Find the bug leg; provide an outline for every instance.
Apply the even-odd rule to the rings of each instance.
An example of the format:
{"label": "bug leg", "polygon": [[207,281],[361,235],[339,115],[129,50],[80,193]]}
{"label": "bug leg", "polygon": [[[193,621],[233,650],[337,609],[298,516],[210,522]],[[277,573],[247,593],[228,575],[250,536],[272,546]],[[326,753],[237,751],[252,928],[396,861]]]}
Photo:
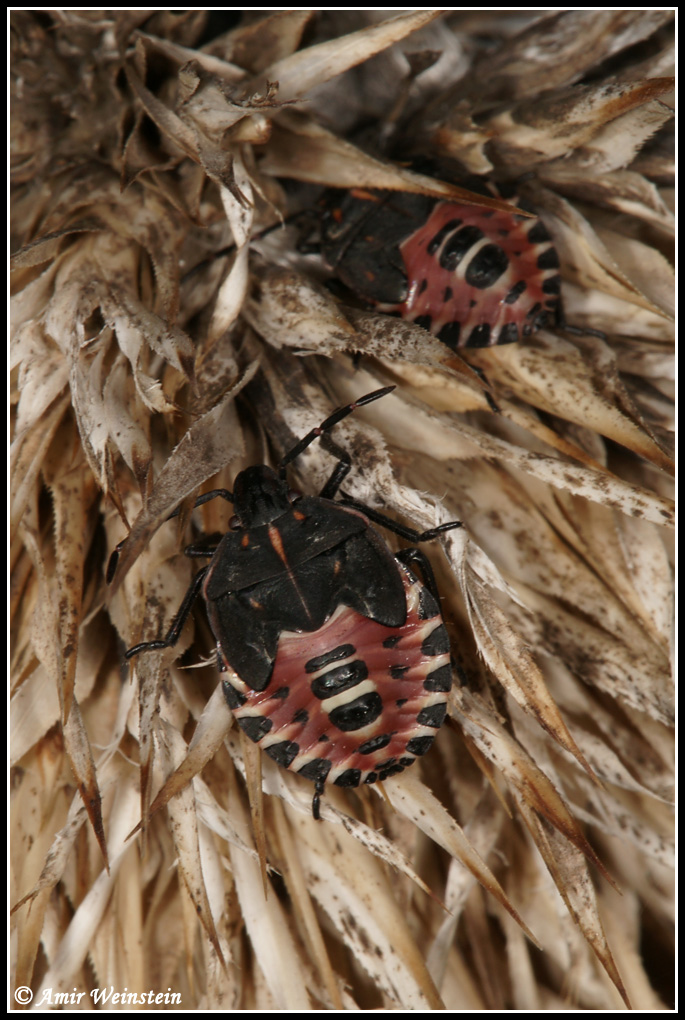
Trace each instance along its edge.
{"label": "bug leg", "polygon": [[[121,551],[128,539],[129,538],[125,538],[116,545],[109,558],[105,576],[107,584],[111,583],[115,575],[118,563],[119,556]],[[209,491],[199,496],[194,503],[193,508],[196,508],[213,499],[219,497],[233,503],[233,494],[227,489],[222,488]],[[168,516],[168,521],[180,514],[180,506]]]}
{"label": "bug leg", "polygon": [[449,522],[423,532],[402,525],[376,510],[368,507],[364,504],[343,496],[340,504],[358,510],[375,523],[379,524],[403,538],[413,542],[423,542],[432,540],[442,533],[464,526],[461,521]]}
{"label": "bug leg", "polygon": [[304,437],[289,451],[284,456],[279,467],[279,473],[281,477],[285,477],[285,467],[299,456],[310,444],[333,427],[359,407],[381,398],[394,390],[396,386],[390,386],[367,394],[355,401],[337,410],[331,415],[318,427],[313,429]]}
{"label": "bug leg", "polygon": [[[220,497],[232,503],[234,501],[232,492],[224,488],[219,488],[200,495],[195,501],[193,507],[195,508],[206,503],[215,498]],[[180,511],[180,507],[172,513],[168,519],[170,519],[178,515]]]}
{"label": "bug leg", "polygon": [[127,660],[142,652],[162,649],[173,646],[178,640],[195,600],[199,594],[205,577],[209,569],[209,565],[199,571],[194,578],[184,597],[183,601],[165,637],[154,641],[140,643],[128,649],[124,654]]}
{"label": "bug leg", "polygon": [[351,469],[352,464],[350,455],[327,435],[323,435],[320,440],[327,451],[338,457],[339,461],[328,480],[319,494],[321,498],[332,499],[337,492],[344,479]]}
{"label": "bug leg", "polygon": [[606,341],[607,339],[607,335],[604,331],[588,327],[581,327],[572,325],[563,320],[557,324],[560,329],[575,336],[591,336]]}
{"label": "bug leg", "polygon": [[409,567],[417,567],[422,576],[423,583],[435,600],[437,605],[440,606],[440,599],[439,592],[434,573],[430,562],[426,556],[421,550],[412,548],[402,550],[395,554],[395,558]]}
{"label": "bug leg", "polygon": [[320,779],[315,782],[315,791],[312,802],[312,813],[315,820],[320,820],[320,799],[324,792],[324,781]]}
{"label": "bug leg", "polygon": [[128,538],[125,538],[116,545],[109,558],[105,575],[107,584],[111,584],[115,575],[120,553]]}
{"label": "bug leg", "polygon": [[222,536],[219,534],[204,536],[199,542],[190,544],[184,549],[184,555],[194,558],[203,558],[212,557],[218,549],[219,542]]}
{"label": "bug leg", "polygon": [[480,367],[469,364],[469,368],[475,373],[483,384],[484,387],[483,394],[489,407],[494,413],[501,414],[501,409],[492,396],[490,390],[490,383],[485,373]]}
{"label": "bug leg", "polygon": [[577,336],[593,336],[599,339],[606,341],[607,335],[604,331],[598,330],[588,327],[580,327],[572,325],[566,321],[566,317],[561,302],[557,306],[554,315],[554,325],[560,329]]}

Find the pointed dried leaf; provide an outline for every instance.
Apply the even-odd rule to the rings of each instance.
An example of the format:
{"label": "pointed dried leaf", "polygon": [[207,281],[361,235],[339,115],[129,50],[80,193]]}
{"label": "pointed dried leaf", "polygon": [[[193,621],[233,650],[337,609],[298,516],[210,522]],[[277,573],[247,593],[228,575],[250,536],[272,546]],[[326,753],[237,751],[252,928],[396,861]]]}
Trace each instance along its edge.
{"label": "pointed dried leaf", "polygon": [[313,17],[313,10],[281,10],[269,14],[255,22],[247,22],[209,43],[207,47],[211,54],[219,54],[226,59],[233,60],[240,67],[256,73],[281,60],[297,50],[304,30]]}
{"label": "pointed dried leaf", "polygon": [[672,19],[672,11],[660,10],[627,11],[588,9],[573,9],[544,15],[519,34],[497,53],[488,53],[475,68],[473,81],[467,82],[474,95],[506,99],[512,96],[533,96],[564,84],[572,83],[592,68],[612,55],[648,37]]}
{"label": "pointed dried leaf", "polygon": [[537,945],[536,939],[506,896],[498,881],[465,836],[463,831],[431,793],[412,773],[408,773],[400,782],[393,778],[384,784],[384,790],[395,808],[411,820],[423,831],[459,860],[514,919],[532,942]]}
{"label": "pointed dried leaf", "polygon": [[439,16],[439,11],[419,11],[401,13],[378,24],[366,27],[356,32],[305,49],[284,58],[266,69],[261,77],[251,81],[249,90],[262,91],[268,81],[279,82],[279,102],[289,102],[303,98],[306,92],[351,68],[412,33]]}
{"label": "pointed dried leaf", "polygon": [[147,505],[140,513],[122,550],[117,569],[118,584],[139,554],[151,534],[175,509],[205,481],[242,452],[242,439],[235,425],[234,397],[257,371],[258,362],[253,362],[235,386],[212,408],[190,427],[167,461],[157,480]]}
{"label": "pointed dried leaf", "polygon": [[232,723],[233,719],[224,697],[221,685],[218,685],[208,702],[200,719],[185,757],[165,782],[152,803],[149,810],[150,817],[167,804],[169,800],[183,790],[214,756]]}
{"label": "pointed dried leaf", "polygon": [[260,166],[263,170],[276,176],[281,175],[307,182],[342,188],[362,187],[381,188],[424,194],[456,201],[463,201],[486,208],[525,215],[521,210],[500,199],[486,197],[454,184],[447,183],[374,158],[352,144],[336,136],[319,125],[295,113],[282,113],[274,126],[268,153]]}
{"label": "pointed dried leaf", "polygon": [[672,110],[657,98],[673,91],[673,79],[665,78],[637,82],[617,83],[611,80],[597,86],[577,86],[572,92],[550,93],[533,101],[524,101],[487,119],[486,124],[496,139],[491,141],[489,149],[496,164],[506,165],[510,173],[515,167],[532,166],[557,159],[566,159],[569,153],[583,149],[580,161],[594,172],[620,169],[627,166],[647,140],[672,117]]}
{"label": "pointed dried leaf", "polygon": [[531,713],[550,735],[571,753],[592,778],[596,778],[591,768],[568,729],[548,689],[543,676],[520,635],[511,626],[506,616],[494,602],[470,565],[465,563],[461,578],[462,588],[466,594],[469,616],[478,648],[486,663],[503,686],[527,712]]}
{"label": "pointed dried leaf", "polygon": [[[422,454],[429,449],[431,457],[441,460],[461,459],[473,456],[478,449],[484,457],[495,458],[542,480],[547,484],[620,511],[661,525],[672,526],[674,518],[673,502],[638,486],[632,485],[617,477],[535,452],[531,453],[523,448],[496,438],[455,419],[424,411],[396,392],[385,398],[382,417],[372,403],[365,411],[365,417],[374,422],[383,422],[383,428],[390,435],[402,435],[402,447]],[[349,400],[361,392],[373,390],[372,376],[359,369],[352,378],[337,374],[337,390]],[[373,501],[375,497],[368,492],[355,498]],[[516,357],[529,357],[518,351]]]}
{"label": "pointed dried leaf", "polygon": [[526,804],[520,801],[519,806],[540,851],[568,908],[587,940],[621,995],[627,1007],[631,1008],[624,986],[606,939],[597,907],[596,897],[583,855],[563,841],[561,835],[555,831]]}
{"label": "pointed dried leaf", "polygon": [[359,963],[396,1007],[432,1009],[441,1008],[441,1001],[406,923],[405,918],[379,865],[356,841],[336,827],[335,831],[298,812],[287,810],[287,814],[297,835],[301,861],[310,889]]}
{"label": "pointed dried leaf", "polygon": [[[569,343],[542,332],[536,335],[534,344],[507,349],[496,365],[489,356],[478,357],[479,364],[487,371],[493,366],[493,373],[533,405],[583,426],[587,426],[646,457],[667,471],[673,468],[671,459],[645,430],[640,414],[631,401],[619,377],[613,354],[603,341],[593,338]],[[610,474],[603,473],[607,489],[613,488],[616,481]],[[597,471],[599,484],[602,473]]]}
{"label": "pointed dried leaf", "polygon": [[46,991],[54,987],[68,987],[88,954],[94,934],[108,906],[117,875],[127,856],[136,852],[136,848],[124,841],[137,812],[137,797],[133,786],[124,785],[117,793],[114,807],[109,820],[108,842],[110,854],[109,872],[102,870],[91,884],[89,890],[71,919],[65,935],[60,941],[40,988],[36,994],[36,1001],[40,1002]]}
{"label": "pointed dried leaf", "polygon": [[502,725],[490,716],[480,699],[462,689],[452,692],[452,702],[455,706],[455,714],[466,734],[472,738],[481,752],[503,772],[526,804],[558,830],[560,834],[590,860],[611,883],[611,877],[583,834],[569,809],[546,775],[540,770],[521,747],[507,734]]}
{"label": "pointed dried leaf", "polygon": [[[265,899],[260,866],[255,860],[236,849],[229,847],[232,867],[245,924],[250,937],[257,950],[257,957],[278,1009],[309,1010],[312,1002],[306,990],[308,983],[302,970],[297,950],[277,898],[270,893]],[[251,844],[246,813],[234,788],[230,793],[231,815],[242,839],[247,845]]]}
{"label": "pointed dried leaf", "polygon": [[[223,964],[223,957],[207,894],[200,852],[195,805],[192,790],[186,788],[178,793],[168,804],[171,831],[179,858],[178,862],[180,871],[198,916],[213,947]],[[166,771],[179,765],[185,750],[185,745],[181,737],[173,727],[165,725],[157,729],[158,747]]]}

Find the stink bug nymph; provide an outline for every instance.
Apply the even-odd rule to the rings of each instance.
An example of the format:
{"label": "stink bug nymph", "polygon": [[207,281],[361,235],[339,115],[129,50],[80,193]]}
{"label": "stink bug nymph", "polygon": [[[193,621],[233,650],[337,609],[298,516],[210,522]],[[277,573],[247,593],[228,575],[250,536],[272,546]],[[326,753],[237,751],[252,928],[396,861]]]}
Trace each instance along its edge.
{"label": "stink bug nymph", "polygon": [[[427,751],[444,719],[451,682],[450,646],[429,561],[414,547],[393,554],[371,521],[417,544],[461,525],[456,521],[419,533],[339,493],[340,485],[351,468],[351,457],[325,434],[358,407],[387,395],[394,387],[387,386],[337,410],[286,453],[276,470],[264,465],[249,467],[237,476],[233,492],[220,488],[198,498],[196,506],[218,496],[234,504],[230,529],[213,547],[202,543],[186,548],[187,555],[210,558],[210,563],[197,573],[165,638],[138,644],[126,651],[126,658],[175,644],[197,596],[202,593],[216,644],[225,697],[241,729],[280,765],[314,782],[313,815],[319,818],[319,801],[326,782],[349,788],[382,780],[402,771]],[[288,487],[285,467],[320,436],[339,460],[319,496],[300,495]],[[116,549],[107,572],[110,580],[116,567]]]}
{"label": "stink bug nymph", "polygon": [[[560,289],[559,260],[548,232],[540,219],[404,192],[357,188],[329,191],[324,200],[319,247],[325,264],[350,291],[379,311],[397,314],[431,332],[451,348],[482,347],[515,342],[554,321],[560,314]],[[490,197],[504,197],[493,185],[469,179],[465,186]],[[530,208],[514,195],[506,194],[507,201],[531,212]]]}

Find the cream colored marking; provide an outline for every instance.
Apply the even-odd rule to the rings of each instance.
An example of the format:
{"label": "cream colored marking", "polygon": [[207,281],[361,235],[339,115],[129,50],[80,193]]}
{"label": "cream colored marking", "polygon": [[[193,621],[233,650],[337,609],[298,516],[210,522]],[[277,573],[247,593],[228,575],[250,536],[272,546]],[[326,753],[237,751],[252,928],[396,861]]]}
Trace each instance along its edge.
{"label": "cream colored marking", "polygon": [[359,657],[355,648],[352,653],[346,658],[330,662],[317,671],[312,673],[307,673],[307,679],[310,683],[314,680],[325,675],[333,669],[337,670],[344,666],[351,664],[358,661]]}
{"label": "cream colored marking", "polygon": [[268,524],[268,533],[272,546],[284,565],[289,578],[299,598],[307,616],[310,622],[312,618],[307,605],[300,591],[287,559],[279,531],[273,524]]}
{"label": "cream colored marking", "polygon": [[[336,708],[342,706],[346,705],[354,701],[359,697],[367,693],[373,692],[377,690],[375,683],[371,679],[367,679],[345,690],[334,696],[326,699],[321,702],[321,706],[324,712],[328,714]],[[357,731],[354,731],[356,736]]]}

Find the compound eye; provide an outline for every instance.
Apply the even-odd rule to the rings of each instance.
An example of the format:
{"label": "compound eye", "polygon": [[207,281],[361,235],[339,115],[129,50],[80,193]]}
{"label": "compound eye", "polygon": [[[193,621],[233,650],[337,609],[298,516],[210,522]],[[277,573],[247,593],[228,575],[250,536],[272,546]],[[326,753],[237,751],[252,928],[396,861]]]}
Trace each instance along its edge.
{"label": "compound eye", "polygon": [[228,524],[229,530],[240,530],[242,526],[241,520],[237,515],[233,515],[230,519]]}
{"label": "compound eye", "polygon": [[302,498],[302,493],[297,490],[291,489],[288,492],[288,500],[293,503]]}

